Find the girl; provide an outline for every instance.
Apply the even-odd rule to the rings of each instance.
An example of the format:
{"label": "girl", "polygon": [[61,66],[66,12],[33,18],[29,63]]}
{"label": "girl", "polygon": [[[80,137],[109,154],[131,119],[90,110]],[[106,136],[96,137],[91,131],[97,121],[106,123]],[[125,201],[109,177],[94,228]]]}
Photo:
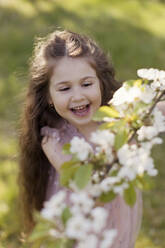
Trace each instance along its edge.
{"label": "girl", "polygon": [[[38,41],[31,61],[30,80],[22,122],[22,129],[20,139],[21,154],[20,167],[20,184],[21,196],[24,212],[24,216],[27,229],[30,231],[34,225],[33,215],[33,211],[42,209],[44,201],[47,200],[60,189],[58,173],[62,163],[71,158],[62,153],[62,146],[66,143],[70,142],[74,135],[85,138],[89,142],[91,132],[96,131],[99,124],[91,120],[92,116],[101,105],[106,105],[120,85],[116,81],[114,77],[114,70],[101,49],[90,39],[85,36],[68,31],[56,31],[44,39]],[[140,227],[142,203],[140,191],[138,192],[136,205],[132,209],[125,204],[124,200],[119,196],[112,202],[104,205],[109,211],[108,228],[114,228],[118,230],[118,234],[113,246],[113,248],[133,248]]]}

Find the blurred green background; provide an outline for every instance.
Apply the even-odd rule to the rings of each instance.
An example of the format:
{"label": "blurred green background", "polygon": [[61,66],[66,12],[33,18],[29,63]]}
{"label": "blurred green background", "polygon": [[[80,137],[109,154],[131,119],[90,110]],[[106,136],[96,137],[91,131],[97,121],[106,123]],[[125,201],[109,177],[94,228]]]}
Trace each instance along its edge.
{"label": "blurred green background", "polygon": [[[105,52],[110,53],[115,67],[118,80],[132,79],[136,78],[136,71],[138,68],[153,67],[160,69],[165,69],[165,1],[155,0],[44,0],[0,0],[0,248],[14,248],[21,247],[20,236],[21,228],[19,218],[17,175],[18,169],[18,153],[19,115],[23,105],[24,91],[27,85],[28,60],[31,55],[34,39],[36,37],[45,35],[57,28],[68,29],[89,35],[96,40],[105,51]],[[155,161],[160,172],[156,179],[154,179],[154,187],[149,191],[144,193],[144,214],[141,232],[137,241],[136,248],[165,248],[165,180],[164,155],[165,145],[161,145],[153,150]]]}

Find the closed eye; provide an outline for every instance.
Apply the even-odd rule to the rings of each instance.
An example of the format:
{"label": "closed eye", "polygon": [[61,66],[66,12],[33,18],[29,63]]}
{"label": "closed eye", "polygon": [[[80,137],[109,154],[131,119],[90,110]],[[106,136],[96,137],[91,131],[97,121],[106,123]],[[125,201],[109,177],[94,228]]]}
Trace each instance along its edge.
{"label": "closed eye", "polygon": [[85,84],[84,82],[82,86],[87,87],[92,85],[92,83],[90,82],[85,82]]}
{"label": "closed eye", "polygon": [[59,91],[66,91],[70,89],[69,87],[67,87],[59,89]]}

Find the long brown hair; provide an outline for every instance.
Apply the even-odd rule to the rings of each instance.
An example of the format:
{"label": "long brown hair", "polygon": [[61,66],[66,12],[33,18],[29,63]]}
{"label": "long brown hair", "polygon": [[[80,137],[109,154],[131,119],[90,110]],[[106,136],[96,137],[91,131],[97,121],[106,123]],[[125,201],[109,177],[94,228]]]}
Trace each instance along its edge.
{"label": "long brown hair", "polygon": [[30,67],[29,80],[30,82],[21,119],[20,144],[20,171],[19,175],[20,197],[24,214],[24,221],[27,231],[31,230],[34,224],[33,215],[34,210],[41,210],[44,202],[49,178],[49,173],[51,166],[47,158],[44,154],[41,147],[41,140],[40,129],[44,126],[54,127],[60,117],[50,106],[48,102],[48,97],[49,81],[51,74],[52,68],[61,57],[66,56],[74,58],[79,57],[88,57],[92,61],[91,65],[95,68],[98,77],[100,81],[100,85],[102,93],[102,105],[105,105],[111,98],[115,90],[119,88],[119,84],[115,80],[114,76],[115,76],[114,70],[103,51],[98,47],[96,43],[86,36],[69,31],[55,31],[45,38],[37,40],[31,60]]}

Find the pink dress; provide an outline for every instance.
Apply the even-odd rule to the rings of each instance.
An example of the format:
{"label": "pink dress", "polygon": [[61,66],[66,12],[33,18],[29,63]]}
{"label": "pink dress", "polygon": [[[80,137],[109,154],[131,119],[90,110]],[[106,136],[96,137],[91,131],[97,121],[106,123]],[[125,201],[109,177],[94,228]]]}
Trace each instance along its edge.
{"label": "pink dress", "polygon": [[[127,205],[121,196],[117,196],[112,202],[108,203],[104,206],[108,211],[109,215],[108,216],[106,229],[117,229],[118,233],[111,248],[134,248],[135,242],[139,232],[141,224],[142,216],[142,195],[140,191],[141,190],[137,190],[137,199],[135,205],[131,207]],[[64,144],[69,142],[73,136],[83,137],[71,124],[64,122],[59,130],[46,127],[42,128],[42,135],[44,135],[46,129],[49,130],[49,133],[59,132],[61,138],[59,142],[63,145]],[[47,189],[46,200],[49,200],[51,196],[57,193],[62,188],[59,184],[59,175],[55,171],[54,167],[52,166],[50,173],[48,188]],[[63,188],[67,192],[68,198],[71,191],[67,188]]]}

